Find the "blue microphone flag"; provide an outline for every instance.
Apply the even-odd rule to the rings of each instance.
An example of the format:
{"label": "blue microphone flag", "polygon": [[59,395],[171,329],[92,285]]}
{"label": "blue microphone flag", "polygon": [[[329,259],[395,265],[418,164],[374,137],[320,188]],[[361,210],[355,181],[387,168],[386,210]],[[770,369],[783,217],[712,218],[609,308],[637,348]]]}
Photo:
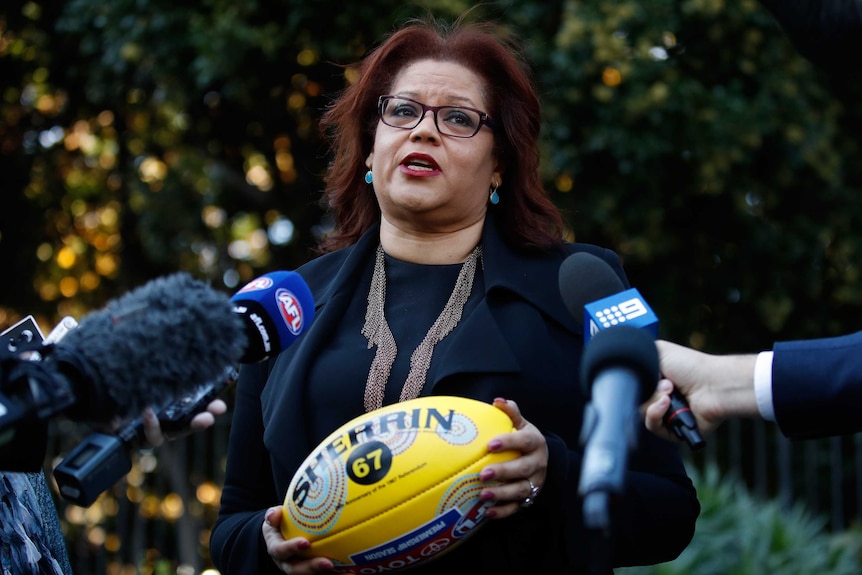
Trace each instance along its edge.
{"label": "blue microphone flag", "polygon": [[657,316],[649,306],[636,288],[630,288],[607,297],[585,304],[584,338],[587,342],[599,331],[618,325],[627,325],[650,332],[654,338],[658,338],[658,326],[659,322]]}
{"label": "blue microphone flag", "polygon": [[292,271],[275,271],[256,278],[244,286],[231,299],[235,313],[246,317],[250,343],[241,362],[246,363],[257,362],[277,354],[289,346],[311,324],[315,312],[314,301],[310,289],[300,274]]}

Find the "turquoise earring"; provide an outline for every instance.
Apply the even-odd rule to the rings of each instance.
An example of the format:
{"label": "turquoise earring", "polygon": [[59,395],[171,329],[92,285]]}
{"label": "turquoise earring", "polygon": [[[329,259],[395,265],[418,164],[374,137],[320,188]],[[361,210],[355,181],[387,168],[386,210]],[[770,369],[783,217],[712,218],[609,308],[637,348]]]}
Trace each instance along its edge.
{"label": "turquoise earring", "polygon": [[373,175],[371,170],[369,169],[366,173],[364,177],[364,181],[368,184],[372,184],[373,180]]}
{"label": "turquoise earring", "polygon": [[492,205],[496,205],[498,204],[500,199],[498,194],[497,191],[498,186],[495,186],[491,188],[490,187],[490,191],[489,200]]}

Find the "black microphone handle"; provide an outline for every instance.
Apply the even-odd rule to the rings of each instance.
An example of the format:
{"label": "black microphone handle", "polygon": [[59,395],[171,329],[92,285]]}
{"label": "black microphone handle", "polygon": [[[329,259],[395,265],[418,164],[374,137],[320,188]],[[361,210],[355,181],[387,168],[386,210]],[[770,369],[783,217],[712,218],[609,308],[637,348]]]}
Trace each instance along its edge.
{"label": "black microphone handle", "polygon": [[685,442],[693,452],[699,451],[705,447],[706,443],[699,431],[698,425],[694,415],[690,408],[684,395],[675,388],[670,397],[671,402],[669,407],[662,419],[665,426],[674,433],[677,438]]}

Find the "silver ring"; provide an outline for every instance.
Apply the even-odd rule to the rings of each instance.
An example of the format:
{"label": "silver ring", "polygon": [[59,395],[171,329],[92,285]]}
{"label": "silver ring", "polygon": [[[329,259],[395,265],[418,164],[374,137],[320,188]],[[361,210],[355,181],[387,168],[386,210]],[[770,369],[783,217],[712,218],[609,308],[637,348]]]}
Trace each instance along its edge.
{"label": "silver ring", "polygon": [[530,507],[535,503],[535,499],[538,495],[540,491],[540,487],[533,484],[531,480],[527,479],[530,487],[530,494],[522,500],[519,506],[523,509]]}

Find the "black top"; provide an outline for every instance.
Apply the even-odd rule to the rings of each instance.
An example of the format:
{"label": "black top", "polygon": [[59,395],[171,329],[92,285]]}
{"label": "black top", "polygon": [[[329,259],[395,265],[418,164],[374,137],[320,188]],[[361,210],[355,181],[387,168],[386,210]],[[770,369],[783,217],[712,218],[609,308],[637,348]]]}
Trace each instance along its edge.
{"label": "black top", "polygon": [[[578,486],[581,464],[580,431],[585,403],[579,384],[578,369],[583,349],[583,326],[566,309],[557,280],[561,263],[569,254],[584,250],[606,261],[629,287],[618,257],[612,251],[585,244],[562,244],[553,250],[525,252],[507,245],[490,214],[482,235],[482,287],[475,285],[467,316],[435,349],[423,394],[458,395],[488,402],[499,396],[516,401],[524,417],[544,433],[549,453],[547,475],[535,505],[504,520],[489,521],[462,546],[409,574],[424,575],[462,571],[473,575],[592,574],[601,557],[585,528]],[[363,413],[361,398],[371,356],[360,330],[380,228],[374,227],[353,246],[317,258],[298,269],[314,294],[316,310],[313,324],[297,342],[268,362],[243,366],[237,383],[225,478],[218,519],[212,531],[210,549],[213,562],[223,573],[257,575],[281,573],[267,553],[261,530],[266,508],[283,502],[295,473],[319,442],[318,437],[344,416],[320,415],[327,408],[355,417]],[[677,447],[640,427],[637,445],[629,460],[624,493],[613,505],[613,535],[609,563],[618,566],[657,563],[674,559],[691,540],[699,507],[693,486],[687,476]],[[432,281],[422,274],[417,306],[428,308],[421,326],[415,313],[390,314],[394,324],[398,315],[416,322],[416,331],[422,335],[440,312],[454,282],[455,269],[447,280]],[[337,350],[355,347],[363,358],[359,373],[334,382],[339,372],[320,364],[334,362]],[[432,305],[424,284],[437,284],[441,293]],[[389,301],[389,306],[413,306],[413,300]],[[340,337],[355,338],[350,346],[339,344]],[[328,426],[316,421],[320,417],[330,417]],[[402,345],[403,323],[396,336]],[[342,398],[346,388],[353,398]]]}
{"label": "black top", "polygon": [[[364,272],[338,327],[327,344],[320,351],[319,358],[309,370],[309,382],[306,403],[311,437],[316,444],[342,424],[364,411],[363,401],[367,375],[377,347],[369,349],[367,339],[361,332],[365,319],[373,265],[369,265]],[[385,390],[384,405],[397,403],[410,368],[410,357],[439,315],[451,295],[463,264],[439,265],[421,265],[398,260],[386,254],[385,259],[387,285],[385,307],[385,317],[399,349]],[[477,305],[484,293],[481,269],[478,265],[473,287],[462,316],[462,322]],[[428,380],[434,380],[431,375],[451,340],[451,333],[434,347]],[[422,394],[427,396],[429,389],[427,385]]]}

